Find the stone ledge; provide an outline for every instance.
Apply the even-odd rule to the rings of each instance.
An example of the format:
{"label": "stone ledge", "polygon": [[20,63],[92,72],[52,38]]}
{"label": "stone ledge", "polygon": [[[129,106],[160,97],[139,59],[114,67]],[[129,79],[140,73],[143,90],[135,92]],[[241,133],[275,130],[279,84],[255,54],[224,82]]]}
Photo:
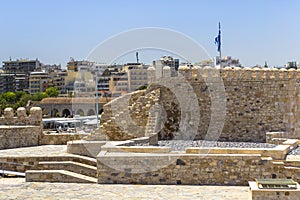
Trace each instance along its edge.
{"label": "stone ledge", "polygon": [[140,153],[167,153],[171,152],[171,148],[169,147],[162,147],[144,146],[143,147],[137,146],[131,146],[129,147],[125,146],[121,146],[105,147],[106,146],[102,147],[103,152],[104,151],[111,152],[123,152]]}
{"label": "stone ledge", "polygon": [[98,155],[102,148],[106,143],[106,141],[92,141],[78,140],[76,141],[71,141],[67,142],[67,152],[73,154],[79,155],[92,157],[94,158]]}
{"label": "stone ledge", "polygon": [[186,153],[189,154],[259,154],[264,157],[271,157],[275,159],[283,160],[290,149],[290,145],[279,145],[274,148],[206,148],[192,147],[186,148]]}

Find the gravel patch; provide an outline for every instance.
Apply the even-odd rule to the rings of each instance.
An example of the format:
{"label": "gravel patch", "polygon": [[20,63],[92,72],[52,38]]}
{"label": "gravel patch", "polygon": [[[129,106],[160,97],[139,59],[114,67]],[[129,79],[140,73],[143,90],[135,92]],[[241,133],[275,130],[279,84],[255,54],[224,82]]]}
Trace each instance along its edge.
{"label": "gravel patch", "polygon": [[277,145],[273,144],[263,143],[240,142],[218,142],[212,141],[198,140],[194,141],[176,140],[164,140],[158,142],[159,146],[171,147],[173,151],[185,151],[185,148],[190,147],[210,147],[229,148],[273,148]]}
{"label": "gravel patch", "polygon": [[300,155],[300,148],[298,145],[298,147],[294,149],[290,152],[289,151],[289,155]]}

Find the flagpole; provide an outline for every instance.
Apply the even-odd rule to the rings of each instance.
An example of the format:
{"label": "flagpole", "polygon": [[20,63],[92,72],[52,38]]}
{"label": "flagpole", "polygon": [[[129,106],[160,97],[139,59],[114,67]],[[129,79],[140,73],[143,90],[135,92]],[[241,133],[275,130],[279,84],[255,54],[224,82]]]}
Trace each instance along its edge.
{"label": "flagpole", "polygon": [[222,68],[222,56],[221,43],[222,45],[221,40],[221,26],[219,21],[219,32],[220,36],[219,41],[220,39],[219,43],[220,41],[220,49],[219,54],[220,64],[220,68]]}

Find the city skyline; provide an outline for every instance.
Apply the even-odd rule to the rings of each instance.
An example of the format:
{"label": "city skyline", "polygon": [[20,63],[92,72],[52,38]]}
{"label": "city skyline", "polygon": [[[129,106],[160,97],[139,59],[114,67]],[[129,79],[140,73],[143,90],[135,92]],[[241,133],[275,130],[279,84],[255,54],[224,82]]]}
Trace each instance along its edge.
{"label": "city skyline", "polygon": [[[220,20],[222,27],[222,51],[224,56],[228,55],[239,59],[244,66],[253,66],[257,64],[263,65],[265,61],[271,66],[282,66],[289,61],[300,61],[300,55],[295,48],[300,45],[298,37],[300,30],[296,25],[300,17],[297,11],[300,3],[292,0],[283,2],[274,0],[244,2],[234,1],[184,1],[166,1],[162,2],[156,1],[146,2],[132,1],[78,1],[74,3],[68,0],[62,1],[46,1],[42,4],[37,0],[23,1],[0,1],[4,9],[0,14],[0,24],[3,28],[0,34],[0,57],[1,61],[20,58],[37,58],[47,64],[61,64],[65,66],[72,56],[77,60],[85,59],[89,53],[93,49],[100,43],[108,38],[121,32],[137,28],[150,27],[158,27],[170,29],[183,33],[192,38],[205,48],[209,55],[213,57],[218,55],[214,41],[218,31],[218,24]],[[149,63],[151,55],[147,56],[141,54],[141,62]],[[128,62],[136,60],[134,54],[128,56]]]}

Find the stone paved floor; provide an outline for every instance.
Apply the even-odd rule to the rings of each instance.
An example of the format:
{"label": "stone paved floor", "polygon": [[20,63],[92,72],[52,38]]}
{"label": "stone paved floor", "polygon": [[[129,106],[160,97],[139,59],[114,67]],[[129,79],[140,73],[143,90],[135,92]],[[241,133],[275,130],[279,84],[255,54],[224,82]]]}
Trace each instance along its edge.
{"label": "stone paved floor", "polygon": [[111,185],[89,184],[65,183],[26,183],[24,178],[0,178],[0,199],[8,200],[9,199],[50,199],[103,199],[107,200],[114,199],[127,199],[131,200],[144,199],[159,200],[157,199],[178,200],[196,199],[215,200],[235,200],[233,199],[244,200],[249,199],[249,187],[227,186],[182,186],[160,185]]}
{"label": "stone paved floor", "polygon": [[68,153],[66,153],[67,146],[65,145],[43,145],[45,146],[26,147],[19,148],[9,149],[0,150],[0,157],[17,156],[43,156],[68,155]]}

